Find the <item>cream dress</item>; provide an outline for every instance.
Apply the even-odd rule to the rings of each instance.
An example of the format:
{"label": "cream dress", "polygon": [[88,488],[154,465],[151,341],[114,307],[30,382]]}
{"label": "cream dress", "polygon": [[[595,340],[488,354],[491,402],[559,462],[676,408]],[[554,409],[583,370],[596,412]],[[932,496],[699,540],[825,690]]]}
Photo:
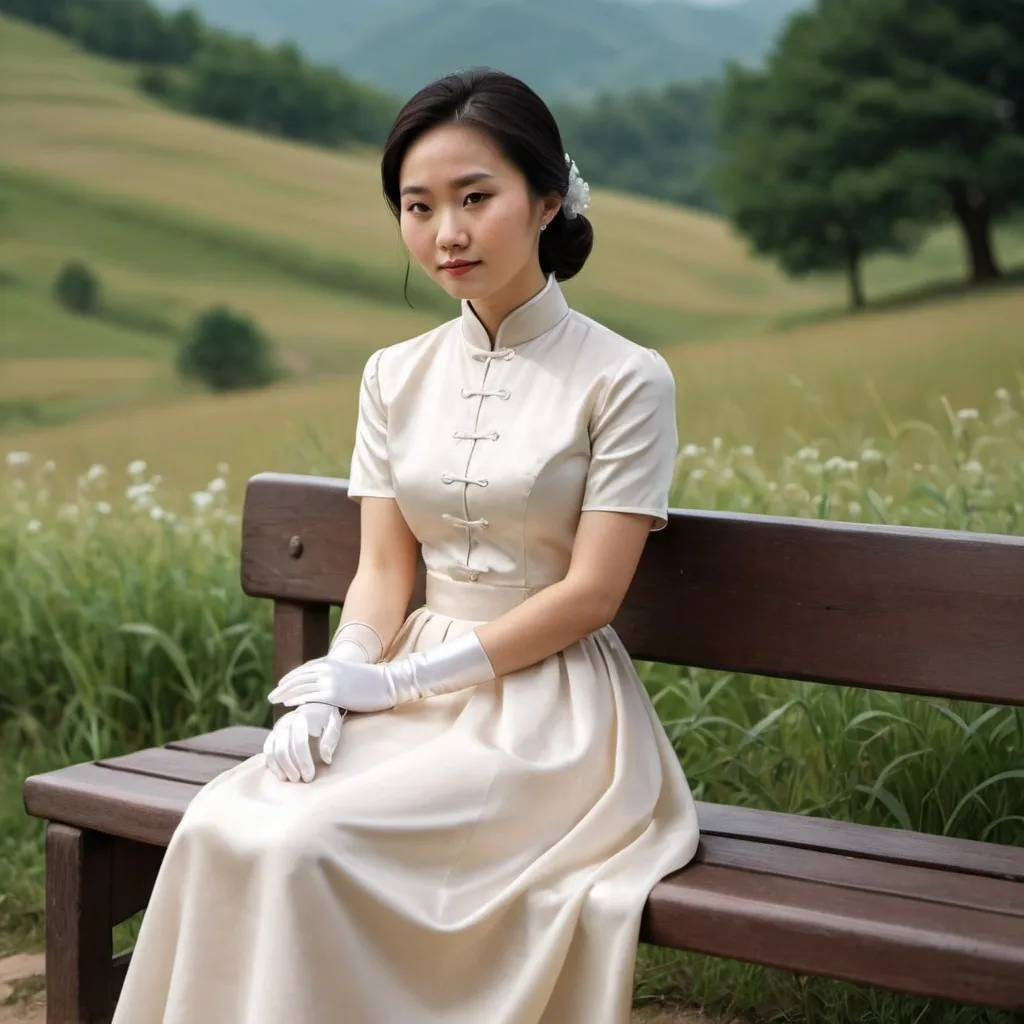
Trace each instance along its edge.
{"label": "cream dress", "polygon": [[[606,626],[539,664],[475,688],[375,714],[347,716],[335,760],[309,784],[279,782],[257,755],[215,779],[195,797],[170,843],[114,1019],[117,1024],[617,1024],[628,1021],[641,910],[654,883],[693,858],[698,838],[696,812],[684,773],[614,629]],[[421,546],[428,571],[426,605],[409,616],[386,656],[428,649],[501,614],[565,575],[581,509],[648,513],[663,527],[677,443],[672,374],[663,359],[571,309],[552,275],[543,290],[505,318],[493,348],[468,302],[459,319],[372,355],[363,374],[350,494],[395,497]]]}

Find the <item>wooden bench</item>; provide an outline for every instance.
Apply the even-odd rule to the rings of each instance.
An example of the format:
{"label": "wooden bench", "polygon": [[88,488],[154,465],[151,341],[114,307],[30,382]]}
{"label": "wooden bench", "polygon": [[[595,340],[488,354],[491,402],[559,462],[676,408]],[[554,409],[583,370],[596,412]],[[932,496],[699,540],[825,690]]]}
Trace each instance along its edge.
{"label": "wooden bench", "polygon": [[[930,530],[872,527],[733,514],[674,511],[669,528],[651,537],[634,584],[615,626],[636,659],[1012,705],[1024,705],[1024,539]],[[698,806],[703,838],[695,862],[654,887],[643,920],[642,939],[650,943],[928,996],[1011,1009],[1024,1009],[1024,849],[764,811],[703,803]],[[23,789],[28,813],[46,820],[46,960],[49,1024],[95,1024],[109,1020],[126,968],[126,958],[112,959],[111,927],[145,907],[166,845],[192,796],[222,770],[260,751],[265,730],[237,726],[156,748],[28,778]],[[357,562],[359,507],[347,499],[345,480],[263,473],[248,483],[243,520],[241,575],[246,594],[274,599],[274,677],[327,650],[329,605],[340,603]]]}

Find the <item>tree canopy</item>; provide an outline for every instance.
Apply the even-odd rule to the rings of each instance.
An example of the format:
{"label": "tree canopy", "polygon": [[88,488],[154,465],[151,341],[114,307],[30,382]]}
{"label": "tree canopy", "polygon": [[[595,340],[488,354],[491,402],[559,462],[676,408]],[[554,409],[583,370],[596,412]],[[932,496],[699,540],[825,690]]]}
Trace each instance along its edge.
{"label": "tree canopy", "polygon": [[724,90],[720,140],[726,156],[717,178],[726,210],[758,251],[773,254],[793,274],[845,267],[853,305],[863,301],[858,274],[860,259],[872,251],[908,248],[939,217],[952,216],[961,227],[971,279],[980,283],[1000,275],[991,239],[992,222],[1024,203],[1024,134],[1020,120],[1024,75],[1024,2],[1020,0],[948,0],[941,5],[925,0],[820,0],[815,9],[792,20],[763,72],[731,70]]}

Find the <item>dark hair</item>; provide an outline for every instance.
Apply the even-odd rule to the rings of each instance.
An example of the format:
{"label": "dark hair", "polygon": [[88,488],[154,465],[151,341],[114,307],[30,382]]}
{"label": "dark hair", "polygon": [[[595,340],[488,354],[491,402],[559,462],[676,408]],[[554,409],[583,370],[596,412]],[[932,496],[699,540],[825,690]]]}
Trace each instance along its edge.
{"label": "dark hair", "polygon": [[[530,87],[514,76],[487,68],[476,68],[444,76],[418,91],[399,112],[384,147],[381,170],[384,195],[396,219],[400,214],[399,180],[401,167],[408,149],[422,134],[439,125],[452,123],[480,129],[490,137],[507,159],[521,170],[533,195],[538,197],[555,193],[565,197],[570,180],[560,131],[548,106]],[[560,282],[573,277],[582,269],[593,247],[593,228],[582,213],[569,220],[560,209],[539,238],[540,266],[545,275],[553,273]]]}

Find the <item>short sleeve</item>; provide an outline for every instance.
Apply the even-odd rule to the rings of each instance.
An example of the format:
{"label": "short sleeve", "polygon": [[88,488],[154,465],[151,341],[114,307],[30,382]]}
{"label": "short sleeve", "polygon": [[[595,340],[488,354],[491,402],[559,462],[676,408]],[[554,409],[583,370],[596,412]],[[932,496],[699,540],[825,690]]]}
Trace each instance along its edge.
{"label": "short sleeve", "polygon": [[355,499],[363,497],[395,497],[387,446],[387,410],[382,398],[379,376],[379,366],[382,350],[377,350],[365,364],[360,385],[356,433],[349,476],[348,497]]}
{"label": "short sleeve", "polygon": [[674,475],[678,443],[675,401],[675,382],[671,371],[662,356],[653,350],[644,348],[626,360],[599,400],[590,422],[591,459],[586,482],[582,511],[614,511],[647,514],[656,518],[651,530],[662,530],[667,524],[668,501]]}

